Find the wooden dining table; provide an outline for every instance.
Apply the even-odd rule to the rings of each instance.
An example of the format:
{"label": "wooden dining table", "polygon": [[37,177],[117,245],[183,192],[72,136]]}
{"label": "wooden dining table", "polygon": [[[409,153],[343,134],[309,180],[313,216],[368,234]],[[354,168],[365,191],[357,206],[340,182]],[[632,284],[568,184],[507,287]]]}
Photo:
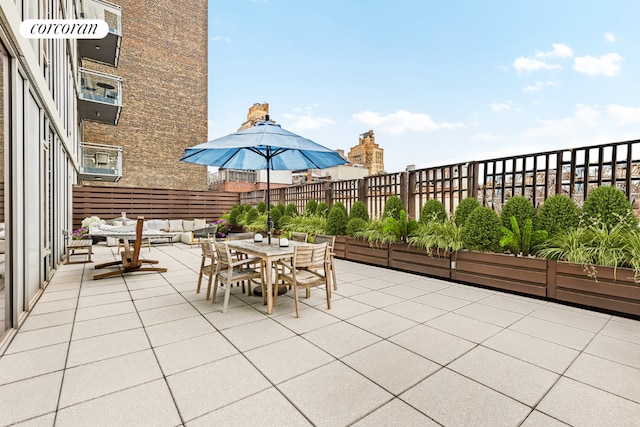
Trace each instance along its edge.
{"label": "wooden dining table", "polygon": [[270,245],[266,240],[261,242],[256,242],[253,240],[231,240],[226,242],[229,248],[238,252],[259,258],[263,261],[264,269],[264,276],[266,284],[267,302],[267,314],[272,314],[273,308],[273,263],[279,260],[292,258],[295,246],[304,245],[309,245],[309,243],[290,241],[286,247],[281,247],[278,240],[273,240]]}

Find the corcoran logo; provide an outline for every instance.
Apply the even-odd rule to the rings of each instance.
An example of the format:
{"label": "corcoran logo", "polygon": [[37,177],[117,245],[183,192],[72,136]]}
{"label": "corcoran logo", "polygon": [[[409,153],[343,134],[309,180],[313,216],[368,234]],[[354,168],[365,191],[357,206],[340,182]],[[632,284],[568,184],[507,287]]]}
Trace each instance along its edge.
{"label": "corcoran logo", "polygon": [[105,37],[108,33],[109,29],[108,25],[104,20],[94,19],[80,19],[76,20],[68,19],[32,19],[23,21],[20,25],[20,32],[23,37],[31,39],[52,39],[56,38],[73,39],[100,39]]}

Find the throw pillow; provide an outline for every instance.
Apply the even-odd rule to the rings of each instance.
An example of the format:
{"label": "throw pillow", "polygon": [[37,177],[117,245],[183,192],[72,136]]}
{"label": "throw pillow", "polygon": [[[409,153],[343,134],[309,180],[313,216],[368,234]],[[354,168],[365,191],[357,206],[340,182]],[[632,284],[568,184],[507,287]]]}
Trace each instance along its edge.
{"label": "throw pillow", "polygon": [[170,228],[169,220],[167,219],[165,220],[163,220],[163,226],[162,228],[165,232],[169,232]]}
{"label": "throw pillow", "polygon": [[206,227],[206,220],[204,219],[195,219],[193,229],[196,230],[202,229]]}
{"label": "throw pillow", "polygon": [[176,220],[169,220],[169,232],[182,232],[184,231],[183,226],[183,221],[180,219]]}
{"label": "throw pillow", "polygon": [[193,231],[194,229],[194,221],[183,220],[183,227],[184,231]]}

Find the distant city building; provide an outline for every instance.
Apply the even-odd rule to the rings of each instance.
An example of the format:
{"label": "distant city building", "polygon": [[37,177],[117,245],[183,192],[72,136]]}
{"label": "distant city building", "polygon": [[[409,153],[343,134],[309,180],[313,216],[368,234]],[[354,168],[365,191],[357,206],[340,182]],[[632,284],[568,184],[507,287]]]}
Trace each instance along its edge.
{"label": "distant city building", "polygon": [[269,104],[267,103],[259,104],[261,103],[254,103],[249,109],[247,116],[247,120],[242,124],[238,130],[239,131],[250,128],[254,126],[256,122],[267,121],[271,123],[275,123],[275,121],[269,119]]}
{"label": "distant city building", "polygon": [[384,161],[383,154],[384,150],[375,143],[375,138],[373,130],[369,130],[359,136],[359,144],[351,148],[348,154],[348,160],[353,164],[358,164],[362,165],[368,169],[370,175],[375,175],[384,173]]}

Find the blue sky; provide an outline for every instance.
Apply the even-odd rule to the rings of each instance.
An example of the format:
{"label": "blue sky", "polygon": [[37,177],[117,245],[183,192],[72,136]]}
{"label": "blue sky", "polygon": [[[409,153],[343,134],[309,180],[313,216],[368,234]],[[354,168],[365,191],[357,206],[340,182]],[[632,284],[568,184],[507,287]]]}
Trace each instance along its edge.
{"label": "blue sky", "polygon": [[374,129],[377,143],[385,150],[385,169],[389,172],[403,171],[408,164],[415,164],[417,168],[640,138],[640,12],[640,1],[578,1],[522,0],[458,1],[404,0],[384,1],[324,0],[318,3],[295,0],[209,0],[209,140],[234,132],[246,119],[248,108],[255,103],[269,103],[271,118],[289,130],[334,149],[348,149],[357,143],[359,134]]}

